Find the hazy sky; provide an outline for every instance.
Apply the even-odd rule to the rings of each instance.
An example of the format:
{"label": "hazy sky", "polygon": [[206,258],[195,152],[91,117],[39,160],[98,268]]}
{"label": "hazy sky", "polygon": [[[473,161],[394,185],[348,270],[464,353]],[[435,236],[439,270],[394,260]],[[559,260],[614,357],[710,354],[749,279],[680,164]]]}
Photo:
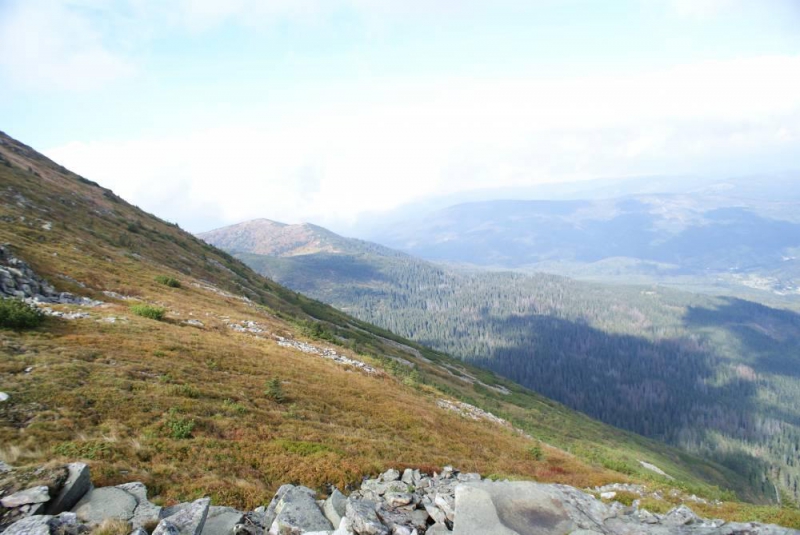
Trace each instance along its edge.
{"label": "hazy sky", "polygon": [[700,173],[742,174],[800,168],[800,0],[373,0],[0,0],[0,129],[159,216],[195,232],[259,216],[289,222],[311,221],[342,230],[364,213],[456,191],[612,176]]}

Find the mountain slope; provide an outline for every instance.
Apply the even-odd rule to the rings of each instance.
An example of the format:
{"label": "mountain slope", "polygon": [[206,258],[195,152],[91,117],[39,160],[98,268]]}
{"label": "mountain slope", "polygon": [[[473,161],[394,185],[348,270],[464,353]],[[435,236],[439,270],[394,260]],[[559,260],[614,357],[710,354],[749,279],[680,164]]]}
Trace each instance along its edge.
{"label": "mountain slope", "polygon": [[633,276],[642,281],[668,282],[685,286],[711,286],[716,289],[732,288],[741,291],[767,290],[773,295],[800,296],[800,263],[797,259],[800,245],[800,203],[784,201],[776,202],[713,195],[713,191],[704,190],[692,195],[645,195],[588,201],[486,201],[458,205],[397,225],[371,238],[381,243],[430,260],[488,267],[544,271],[584,278],[627,281]]}
{"label": "mountain slope", "polygon": [[[39,459],[87,459],[99,486],[141,479],[161,501],[186,500],[208,493],[218,503],[249,507],[266,503],[279,482],[293,481],[320,488],[329,482],[342,486],[389,466],[453,464],[481,472],[585,486],[614,481],[647,481],[656,488],[678,487],[710,497],[722,495],[709,485],[735,489],[744,498],[761,501],[769,498],[733,471],[632,434],[608,427],[500,378],[403,339],[299,295],[257,275],[241,263],[179,229],[128,204],[108,190],[71,173],[5,135],[0,135],[0,242],[59,290],[104,302],[95,306],[49,304],[61,317],[50,317],[36,330],[17,332],[0,328],[0,389],[10,397],[0,405],[0,455],[14,465]],[[511,423],[505,426],[479,416],[476,421],[451,410],[458,400],[489,410]],[[775,511],[729,504],[708,514],[762,518]],[[162,322],[137,315],[132,304],[164,307],[166,314]],[[644,468],[638,461],[652,462],[676,479],[671,481]],[[337,352],[336,360],[314,352],[316,348]]]}
{"label": "mountain slope", "polygon": [[800,439],[798,400],[800,385],[796,372],[800,357],[800,315],[737,299],[702,296],[655,287],[607,286],[546,275],[455,271],[376,246],[373,253],[366,253],[363,242],[353,240],[351,248],[341,247],[341,252],[278,257],[241,253],[236,255],[257,270],[293,288],[323,300],[358,317],[490,369],[605,422],[671,443],[730,465],[766,489],[771,479],[797,500],[798,467],[796,445]]}

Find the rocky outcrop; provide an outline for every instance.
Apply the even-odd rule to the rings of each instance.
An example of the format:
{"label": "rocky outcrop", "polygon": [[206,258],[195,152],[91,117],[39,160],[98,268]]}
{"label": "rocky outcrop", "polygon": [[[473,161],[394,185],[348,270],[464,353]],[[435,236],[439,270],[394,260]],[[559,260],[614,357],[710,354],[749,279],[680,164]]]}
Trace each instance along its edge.
{"label": "rocky outcrop", "polygon": [[91,306],[102,304],[101,302],[78,296],[65,292],[57,292],[53,286],[35,273],[33,269],[25,262],[12,254],[9,244],[0,245],[0,297],[8,297],[28,300],[33,303],[68,304]]}
{"label": "rocky outcrop", "polygon": [[[640,508],[637,501],[631,506],[604,502],[593,495],[565,485],[484,480],[477,474],[460,473],[450,467],[431,475],[415,470],[389,470],[374,479],[365,479],[360,488],[346,496],[334,488],[326,500],[318,500],[313,489],[292,485],[283,485],[268,506],[247,513],[228,507],[212,506],[208,498],[164,508],[151,504],[143,483],[133,482],[113,487],[91,488],[86,465],[76,463],[66,466],[17,473],[5,464],[0,487],[0,531],[7,535],[83,535],[109,518],[128,522],[131,535],[144,535],[155,526],[152,535],[526,535],[553,534],[590,535],[668,535],[800,535],[798,531],[771,525],[735,523],[700,518],[687,505],[680,505],[662,516]],[[30,481],[42,483],[23,488],[19,484]],[[71,513],[62,510],[74,503]]]}

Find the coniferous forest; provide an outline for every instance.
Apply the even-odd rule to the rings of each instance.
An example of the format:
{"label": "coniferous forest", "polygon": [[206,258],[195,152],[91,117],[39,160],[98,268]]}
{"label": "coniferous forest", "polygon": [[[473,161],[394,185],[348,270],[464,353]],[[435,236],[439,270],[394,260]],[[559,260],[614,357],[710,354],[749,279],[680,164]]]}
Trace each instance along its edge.
{"label": "coniferous forest", "polygon": [[242,253],[237,256],[256,269],[296,290],[329,303],[360,318],[492,370],[604,422],[670,443],[719,461],[749,476],[752,482],[766,489],[775,484],[783,499],[800,499],[800,410],[795,401],[800,394],[800,314],[730,297],[711,297],[657,287],[600,285],[549,275],[528,275],[506,272],[465,272],[435,265],[365,242],[357,242],[351,254],[319,253],[280,258]]}

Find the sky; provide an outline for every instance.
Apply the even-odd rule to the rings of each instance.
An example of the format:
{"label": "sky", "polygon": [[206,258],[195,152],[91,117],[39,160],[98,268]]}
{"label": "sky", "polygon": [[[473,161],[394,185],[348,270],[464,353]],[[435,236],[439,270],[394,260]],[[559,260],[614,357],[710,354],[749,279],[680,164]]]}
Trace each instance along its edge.
{"label": "sky", "polygon": [[157,216],[196,232],[259,217],[291,223],[309,221],[350,234],[376,214],[451,194],[598,178],[656,175],[747,175],[800,169],[800,0],[225,0],[0,0],[0,129]]}

